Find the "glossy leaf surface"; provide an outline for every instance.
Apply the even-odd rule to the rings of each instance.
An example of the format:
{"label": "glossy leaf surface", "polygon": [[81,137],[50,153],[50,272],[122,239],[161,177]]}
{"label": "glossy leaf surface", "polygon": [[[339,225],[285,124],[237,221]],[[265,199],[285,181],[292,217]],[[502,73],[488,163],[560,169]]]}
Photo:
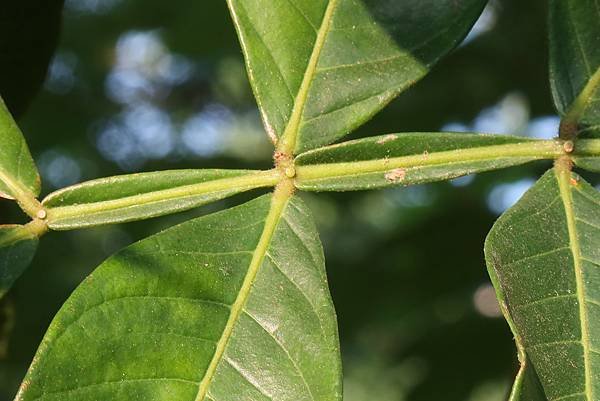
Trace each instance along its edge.
{"label": "glossy leaf surface", "polygon": [[274,142],[285,135],[293,152],[297,153],[328,144],[345,135],[367,120],[397,95],[425,75],[432,64],[458,44],[478,17],[486,0],[288,0],[275,2],[271,0],[228,0],[246,58],[250,79],[269,135]]}
{"label": "glossy leaf surface", "polygon": [[535,143],[527,138],[508,136],[452,133],[408,133],[394,134],[357,140],[314,150],[300,155],[297,159],[297,185],[300,189],[314,191],[337,191],[370,189],[398,185],[408,185],[449,179],[473,173],[517,165],[538,159],[542,154],[553,154],[560,151],[555,144],[544,142]]}
{"label": "glossy leaf surface", "polygon": [[548,400],[595,401],[600,394],[600,255],[598,245],[600,238],[600,194],[588,184],[566,169],[556,168],[547,173],[517,204],[497,221],[486,242],[486,258],[489,268],[497,277],[495,284],[504,295],[507,309],[517,338],[521,343],[537,374]]}
{"label": "glossy leaf surface", "polygon": [[19,128],[4,103],[0,100],[0,197],[11,198],[19,198],[20,193],[25,193],[38,195],[40,190],[40,180],[36,166],[32,158],[25,140]]}
{"label": "glossy leaf surface", "polygon": [[190,209],[214,201],[251,189],[271,185],[276,182],[277,176],[271,172],[255,173],[243,170],[175,170],[167,171],[126,175],[106,178],[87,182],[66,188],[49,195],[42,203],[48,209],[48,219],[50,227],[58,230],[94,226],[103,224],[125,222],[142,219]]}
{"label": "glossy leaf surface", "polygon": [[560,114],[565,115],[582,129],[600,124],[600,7],[597,0],[550,0],[550,56],[551,80],[555,102]]}
{"label": "glossy leaf surface", "polygon": [[299,199],[276,201],[276,196],[266,195],[241,206],[187,222],[128,247],[105,262],[74,292],[51,324],[16,400],[73,401],[95,400],[194,401],[212,400],[225,401],[253,400],[322,401],[341,400],[341,367],[335,314],[327,286],[322,249],[312,219]]}
{"label": "glossy leaf surface", "polygon": [[37,247],[38,241],[34,236],[24,233],[21,226],[0,226],[0,299],[4,296],[23,272],[29,265],[35,253]]}

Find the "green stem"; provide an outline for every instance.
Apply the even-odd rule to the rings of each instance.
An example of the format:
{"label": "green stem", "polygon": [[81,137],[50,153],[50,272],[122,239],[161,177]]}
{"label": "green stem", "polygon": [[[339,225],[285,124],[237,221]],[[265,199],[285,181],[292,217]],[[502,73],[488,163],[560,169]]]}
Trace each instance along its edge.
{"label": "green stem", "polygon": [[237,190],[241,191],[274,186],[281,180],[281,173],[276,169],[264,171],[258,171],[247,175],[210,181],[201,183],[182,186],[110,200],[50,208],[47,211],[47,222],[51,228],[55,222],[68,219],[84,218],[89,215],[97,213],[156,203],[164,201],[186,198],[229,190]]}
{"label": "green stem", "polygon": [[40,217],[40,213],[43,212],[43,207],[32,192],[22,186],[1,170],[0,171],[0,181],[4,183],[9,189],[11,193],[9,194],[14,198],[25,213],[34,219]]}
{"label": "green stem", "polygon": [[37,238],[41,236],[49,229],[43,220],[35,219],[25,225],[20,225],[10,226],[10,231],[0,237],[0,248],[9,246],[18,242],[25,240]]}
{"label": "green stem", "polygon": [[318,63],[321,53],[330,30],[334,14],[340,0],[330,0],[324,15],[321,26],[318,32],[310,59],[304,74],[300,89],[295,100],[289,122],[278,145],[277,150],[284,154],[293,154],[297,143],[297,138],[302,118],[312,82],[316,73]]}
{"label": "green stem", "polygon": [[570,108],[562,120],[560,136],[564,139],[574,139],[578,132],[578,126],[581,122],[582,117],[592,101],[596,92],[600,86],[600,69],[599,67],[591,77],[577,98],[573,102]]}
{"label": "green stem", "polygon": [[600,139],[581,139],[576,141],[573,156],[583,156],[587,157],[600,156]]}
{"label": "green stem", "polygon": [[371,160],[296,166],[297,182],[348,176],[389,171],[398,168],[407,168],[421,166],[430,166],[475,161],[491,160],[509,157],[527,157],[537,159],[555,159],[565,154],[565,142],[558,140],[543,140],[522,143],[488,146],[431,153],[425,157],[421,154],[391,158],[386,158]]}

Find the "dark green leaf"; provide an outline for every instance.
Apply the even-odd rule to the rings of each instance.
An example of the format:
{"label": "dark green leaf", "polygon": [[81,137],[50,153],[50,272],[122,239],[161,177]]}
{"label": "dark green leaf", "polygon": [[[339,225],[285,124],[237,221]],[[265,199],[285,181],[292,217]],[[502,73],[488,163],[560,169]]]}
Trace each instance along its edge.
{"label": "dark green leaf", "polygon": [[40,180],[37,169],[28,148],[24,138],[19,128],[4,104],[0,98],[0,197],[19,198],[24,194],[29,197],[38,195],[40,190]]}
{"label": "dark green leaf", "polygon": [[278,1],[266,0],[228,0],[246,58],[251,82],[269,135],[274,142],[285,136],[287,150],[297,153],[328,144],[345,135],[367,120],[401,92],[425,75],[435,62],[458,44],[478,17],[486,0],[293,0]]}
{"label": "dark green leaf", "polygon": [[600,395],[600,256],[598,244],[600,240],[600,193],[559,163],[558,167],[546,173],[521,201],[502,216],[495,225],[486,242],[486,259],[497,289],[504,294],[507,312],[518,342],[522,346],[538,376],[548,400],[595,401]]}
{"label": "dark green leaf", "polygon": [[322,250],[314,225],[306,207],[298,200],[268,195],[233,209],[187,222],[128,247],[101,265],[72,295],[51,324],[20,391],[17,400],[193,401],[216,400],[341,401],[341,369],[335,314],[328,290]]}
{"label": "dark green leaf", "polygon": [[564,116],[569,124],[577,125],[581,129],[600,124],[600,7],[597,0],[550,0],[550,62],[551,80],[555,102],[560,114]]}
{"label": "dark green leaf", "polygon": [[524,163],[544,157],[550,157],[561,152],[560,145],[551,141],[534,141],[523,137],[491,135],[448,133],[407,133],[405,134],[394,134],[357,140],[318,149],[300,155],[296,160],[298,189],[314,191],[336,191],[370,189],[398,185],[407,185],[449,179],[473,173],[507,167]]}
{"label": "dark green leaf", "polygon": [[62,230],[138,220],[190,209],[211,202],[251,189],[274,185],[280,176],[276,171],[256,172],[244,170],[174,170],[157,172],[133,174],[106,178],[90,181],[60,190],[50,195],[43,201],[43,205],[48,208],[48,224],[51,229]]}
{"label": "dark green leaf", "polygon": [[38,241],[36,237],[27,233],[23,226],[0,226],[0,299],[5,295],[17,279],[29,265],[36,251]]}

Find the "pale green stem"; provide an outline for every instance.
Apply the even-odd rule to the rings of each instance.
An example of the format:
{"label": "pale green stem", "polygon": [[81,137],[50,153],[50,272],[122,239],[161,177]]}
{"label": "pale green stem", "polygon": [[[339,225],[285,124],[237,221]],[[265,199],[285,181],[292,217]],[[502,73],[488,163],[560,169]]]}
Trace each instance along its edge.
{"label": "pale green stem", "polygon": [[10,190],[10,194],[17,202],[23,211],[32,218],[39,218],[41,213],[43,213],[43,207],[32,192],[20,185],[9,176],[5,174],[1,169],[0,172],[0,181],[4,183]]}
{"label": "pale green stem", "polygon": [[574,152],[574,156],[588,156],[586,157],[600,156],[600,139],[581,139],[576,141],[575,146]]}
{"label": "pale green stem", "polygon": [[326,10],[314,45],[313,50],[303,77],[302,83],[295,100],[289,122],[278,145],[277,150],[284,154],[292,154],[296,146],[298,138],[298,134],[309,93],[317,68],[320,56],[330,30],[334,14],[340,0],[330,0]]}
{"label": "pale green stem", "polygon": [[110,200],[51,208],[47,209],[47,222],[52,227],[52,222],[67,219],[82,218],[90,214],[121,209],[129,207],[155,203],[169,200],[173,200],[229,190],[248,190],[275,186],[281,179],[281,173],[277,170],[270,170],[266,171],[258,171],[247,175],[210,181],[201,183],[182,186]]}
{"label": "pale green stem", "polygon": [[393,169],[426,166],[430,166],[477,161],[492,160],[501,158],[520,157],[527,157],[537,159],[555,159],[565,154],[565,142],[557,140],[544,140],[513,144],[498,145],[430,153],[390,158],[384,158],[372,160],[296,166],[297,182],[340,177],[389,171]]}
{"label": "pale green stem", "polygon": [[573,139],[577,132],[578,126],[581,122],[581,119],[593,99],[596,92],[600,87],[600,68],[598,68],[589,80],[577,98],[573,102],[570,108],[565,115],[561,124],[561,137],[564,139]]}
{"label": "pale green stem", "polygon": [[37,238],[43,235],[48,229],[48,228],[44,221],[38,219],[34,219],[29,223],[25,225],[19,226],[11,226],[10,231],[0,237],[0,248],[3,247],[9,246],[18,242],[25,240]]}

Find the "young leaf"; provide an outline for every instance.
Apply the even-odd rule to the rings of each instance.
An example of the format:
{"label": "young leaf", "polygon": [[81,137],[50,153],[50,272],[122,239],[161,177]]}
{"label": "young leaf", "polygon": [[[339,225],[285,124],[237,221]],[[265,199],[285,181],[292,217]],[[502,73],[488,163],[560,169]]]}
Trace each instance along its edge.
{"label": "young leaf", "polygon": [[545,174],[520,202],[499,219],[486,240],[486,258],[489,269],[496,275],[495,286],[504,294],[507,310],[513,323],[513,328],[535,370],[548,400],[595,401],[600,395],[600,303],[599,269],[600,257],[597,244],[600,239],[600,194],[588,184],[572,173],[559,161],[556,168]]}
{"label": "young leaf", "polygon": [[11,226],[4,225],[0,227],[0,299],[4,296],[12,286],[17,279],[29,265],[35,253],[38,243],[37,238],[28,231],[23,226],[9,225]]}
{"label": "young leaf", "polygon": [[243,170],[175,170],[157,172],[133,174],[100,179],[87,182],[63,189],[49,195],[42,203],[47,208],[49,228],[61,230],[132,221],[190,209],[211,202],[222,199],[247,190],[275,185],[279,177],[279,173],[272,171],[259,172]]}
{"label": "young leaf", "polygon": [[187,222],[128,247],[101,265],[69,298],[50,326],[16,399],[20,401],[119,400],[171,401],[212,400],[341,401],[341,369],[335,314],[328,290],[322,250],[315,227],[305,206],[296,198],[282,197],[276,192],[235,208]]}
{"label": "young leaf", "polygon": [[397,95],[423,76],[434,63],[459,43],[477,18],[487,1],[480,0],[288,0],[275,2],[271,0],[228,0],[229,5],[245,55],[251,83],[268,133],[274,142],[281,140],[277,149],[289,153],[297,153],[328,144],[345,135],[367,120]]}
{"label": "young leaf", "polygon": [[477,172],[492,170],[525,163],[537,159],[554,157],[562,151],[561,145],[554,141],[536,141],[522,137],[491,135],[452,133],[408,133],[406,134],[394,134],[351,141],[307,152],[297,157],[296,162],[297,179],[296,184],[298,188],[311,191],[340,191],[378,188],[396,185],[408,185],[449,179]]}
{"label": "young leaf", "polygon": [[38,172],[21,131],[0,97],[0,197],[21,199],[26,198],[32,198],[38,195],[40,191],[40,180]]}
{"label": "young leaf", "polygon": [[591,126],[600,125],[600,48],[598,44],[600,40],[600,7],[597,0],[550,0],[550,75],[555,103],[561,115],[565,116],[565,122],[573,126],[569,129],[584,129]]}

